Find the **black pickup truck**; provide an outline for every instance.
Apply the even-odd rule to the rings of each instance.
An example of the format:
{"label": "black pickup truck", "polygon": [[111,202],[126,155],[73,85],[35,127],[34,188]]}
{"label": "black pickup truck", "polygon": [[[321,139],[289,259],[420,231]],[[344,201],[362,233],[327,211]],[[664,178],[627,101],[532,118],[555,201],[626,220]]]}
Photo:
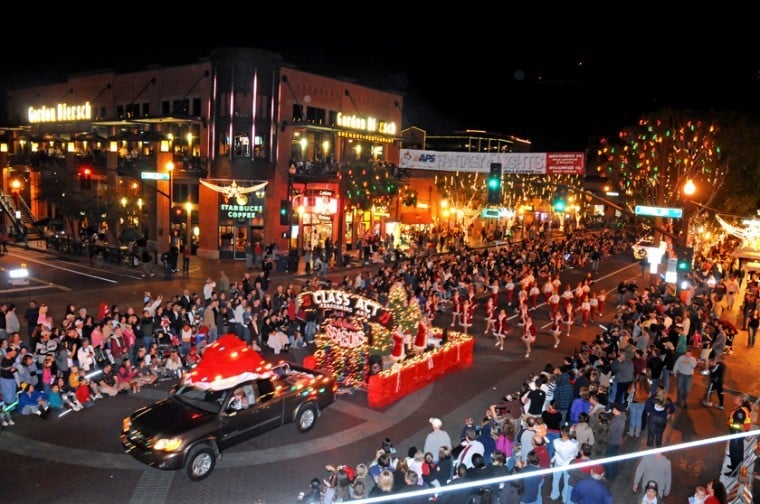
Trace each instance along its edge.
{"label": "black pickup truck", "polygon": [[124,450],[136,459],[150,466],[164,470],[184,470],[189,479],[197,481],[206,478],[214,469],[224,449],[293,421],[300,432],[310,431],[323,410],[334,402],[337,384],[331,376],[293,363],[281,363],[262,373],[242,373],[239,379],[226,380],[222,386],[210,387],[206,384],[186,381],[170,396],[151,405],[139,409],[123,420],[121,442]]}

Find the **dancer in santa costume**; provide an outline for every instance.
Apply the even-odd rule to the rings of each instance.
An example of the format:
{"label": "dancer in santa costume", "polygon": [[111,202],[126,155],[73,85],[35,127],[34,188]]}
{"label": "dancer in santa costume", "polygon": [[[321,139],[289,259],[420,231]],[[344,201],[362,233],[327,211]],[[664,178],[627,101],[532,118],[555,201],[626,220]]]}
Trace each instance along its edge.
{"label": "dancer in santa costume", "polygon": [[595,292],[593,292],[589,301],[590,306],[589,319],[591,323],[595,323],[595,318],[598,312],[599,306],[597,295]]}
{"label": "dancer in santa costume", "polygon": [[532,345],[535,341],[536,337],[536,330],[535,325],[531,317],[528,316],[523,327],[523,334],[521,339],[524,343],[526,348],[526,352],[525,357],[527,360],[530,356]]}
{"label": "dancer in santa costume", "polygon": [[397,329],[392,334],[393,346],[390,355],[393,360],[397,362],[402,360],[405,356],[405,347],[404,345],[405,335]]}
{"label": "dancer in santa costume", "polygon": [[505,309],[500,309],[494,327],[493,333],[496,339],[496,347],[497,345],[502,351],[504,347],[504,342],[506,337],[509,333],[508,328],[508,317]]}
{"label": "dancer in santa costume", "polygon": [[560,298],[559,294],[555,290],[551,295],[548,300],[549,307],[550,313],[550,318],[554,318],[557,313],[559,313]]}
{"label": "dancer in santa costume", "polygon": [[540,294],[540,290],[537,284],[533,283],[530,288],[529,292],[530,304],[530,310],[537,310],[537,304],[538,298]]}
{"label": "dancer in santa costume", "polygon": [[523,284],[521,284],[520,289],[518,293],[517,307],[516,307],[515,311],[519,313],[523,304],[528,306],[528,302],[529,296],[527,287]]}
{"label": "dancer in santa costume", "polygon": [[567,328],[567,336],[570,336],[570,330],[574,322],[574,306],[572,302],[566,304],[565,313],[563,320]]}
{"label": "dancer in santa costume", "polygon": [[583,282],[579,282],[575,290],[574,291],[574,295],[576,302],[577,308],[575,309],[580,309],[583,299],[584,292],[583,289]]}
{"label": "dancer in santa costume", "polygon": [[490,288],[491,292],[491,296],[494,305],[497,305],[498,301],[499,286],[499,282],[498,278],[494,278],[493,283],[492,281]]}
{"label": "dancer in santa costume", "polygon": [[513,295],[515,287],[512,276],[508,274],[506,278],[505,290],[507,306],[512,306],[513,302]]}
{"label": "dancer in santa costume", "polygon": [[547,277],[543,287],[545,302],[549,304],[551,296],[555,293],[554,283],[552,281],[551,277]]}
{"label": "dancer in santa costume", "polygon": [[426,318],[422,318],[418,324],[417,333],[414,342],[414,349],[416,353],[420,353],[427,347],[427,343],[429,330]]}
{"label": "dancer in santa costume", "polygon": [[463,299],[462,301],[458,288],[454,294],[452,298],[452,318],[451,327],[453,327],[457,324],[461,323],[461,319],[463,306]]}
{"label": "dancer in santa costume", "polygon": [[486,303],[485,309],[486,313],[485,318],[486,326],[483,334],[487,334],[490,330],[494,330],[497,318],[496,309],[497,308],[495,302],[493,298],[489,298]]}
{"label": "dancer in santa costume", "polygon": [[433,292],[429,297],[426,303],[426,317],[429,321],[433,321],[438,310],[439,300],[439,296],[437,292]]}
{"label": "dancer in santa costume", "polygon": [[568,283],[563,292],[560,297],[561,297],[563,308],[563,312],[567,313],[567,306],[572,304],[574,298],[574,294],[570,285]]}
{"label": "dancer in santa costume", "polygon": [[583,327],[587,327],[589,319],[590,311],[591,307],[590,302],[587,296],[584,296],[583,300],[582,300],[580,308],[582,319],[582,323]]}
{"label": "dancer in santa costume", "polygon": [[597,297],[598,301],[598,313],[600,319],[603,315],[604,307],[606,300],[606,290],[602,289],[599,293]]}
{"label": "dancer in santa costume", "polygon": [[472,326],[472,322],[474,314],[475,304],[469,298],[463,302],[462,309],[460,325],[462,327],[465,334],[468,334],[468,329]]}
{"label": "dancer in santa costume", "polygon": [[560,336],[561,336],[563,320],[562,315],[558,310],[553,316],[552,321],[551,328],[551,332],[554,339],[554,348],[558,347],[560,343]]}

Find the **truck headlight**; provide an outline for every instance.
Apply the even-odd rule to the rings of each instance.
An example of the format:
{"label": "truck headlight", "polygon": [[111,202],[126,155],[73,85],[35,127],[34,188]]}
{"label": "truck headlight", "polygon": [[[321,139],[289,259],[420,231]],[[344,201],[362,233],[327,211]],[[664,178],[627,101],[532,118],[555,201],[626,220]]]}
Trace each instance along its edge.
{"label": "truck headlight", "polygon": [[154,450],[158,450],[171,452],[179,450],[182,445],[182,438],[161,438],[157,439],[153,446]]}

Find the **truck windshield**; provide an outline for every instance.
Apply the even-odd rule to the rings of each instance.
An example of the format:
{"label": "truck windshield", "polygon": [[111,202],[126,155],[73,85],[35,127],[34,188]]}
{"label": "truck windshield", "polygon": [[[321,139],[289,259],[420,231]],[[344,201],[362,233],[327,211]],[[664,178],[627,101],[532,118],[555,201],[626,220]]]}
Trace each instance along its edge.
{"label": "truck windshield", "polygon": [[203,411],[215,415],[219,413],[225,400],[228,390],[217,391],[200,389],[188,384],[184,384],[176,391],[173,397],[177,400],[189,406]]}

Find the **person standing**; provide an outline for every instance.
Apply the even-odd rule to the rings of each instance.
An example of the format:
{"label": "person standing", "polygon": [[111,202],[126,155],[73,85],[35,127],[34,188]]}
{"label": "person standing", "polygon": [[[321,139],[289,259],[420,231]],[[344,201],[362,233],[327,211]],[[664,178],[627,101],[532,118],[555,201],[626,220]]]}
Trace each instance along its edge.
{"label": "person standing", "polygon": [[255,260],[254,255],[254,251],[253,246],[250,240],[248,240],[245,245],[245,249],[246,269],[251,270],[254,266],[254,262]]}
{"label": "person standing", "polygon": [[450,436],[447,431],[442,430],[442,421],[438,418],[432,417],[428,420],[432,428],[431,432],[427,434],[424,445],[423,453],[432,453],[434,464],[438,464],[439,460],[440,449],[445,447],[450,449],[452,446]]}
{"label": "person standing", "polygon": [[663,498],[668,497],[671,489],[671,479],[672,474],[671,467],[671,461],[662,453],[656,453],[643,456],[637,465],[634,476],[632,490],[635,494],[638,492],[640,484],[645,482],[648,489],[651,483],[655,481],[656,489],[660,491]]}
{"label": "person standing", "polygon": [[8,347],[3,357],[0,361],[0,393],[2,393],[3,403],[7,409],[16,399],[17,382],[15,376],[17,370],[15,365],[17,354],[17,349],[13,347]]}
{"label": "person standing", "polygon": [[749,314],[747,320],[748,342],[748,348],[754,348],[758,327],[760,327],[760,310],[754,308]]}
{"label": "person standing", "polygon": [[183,266],[182,271],[185,276],[189,276],[191,249],[189,244],[184,247],[183,252]]}
{"label": "person standing", "polygon": [[603,466],[592,466],[588,477],[579,480],[572,490],[570,500],[575,503],[590,502],[602,504],[613,504],[614,501],[609,489],[603,482],[605,471]]}
{"label": "person standing", "polygon": [[645,406],[645,412],[647,420],[647,446],[651,448],[652,446],[660,447],[662,443],[663,434],[668,421],[671,415],[675,413],[675,406],[665,393],[664,389],[660,388],[647,402]]}
{"label": "person standing", "polygon": [[[570,427],[564,424],[560,429],[560,437],[552,441],[554,454],[552,458],[552,462],[555,467],[559,466],[564,467],[569,466],[574,460],[579,450],[579,444],[576,439],[572,438],[570,434]],[[551,499],[556,500],[562,497],[562,502],[569,502],[571,489],[569,486],[569,472],[567,470],[559,472],[552,473],[552,482]],[[560,480],[564,481],[562,492],[560,495]]]}
{"label": "person standing", "polygon": [[[607,442],[607,446],[606,457],[612,457],[618,454],[620,447],[623,442],[623,436],[625,431],[626,421],[626,407],[624,403],[614,402],[611,408],[612,418],[611,416]],[[614,481],[617,476],[617,469],[618,462],[611,462],[607,464],[606,472],[608,481]]]}
{"label": "person standing", "polygon": [[[708,363],[709,380],[706,398],[702,404],[709,407],[714,406],[719,409],[724,410],[724,398],[723,385],[726,367],[724,362],[723,355],[716,357],[714,360]],[[718,404],[714,404],[710,400],[713,390],[718,395]]]}
{"label": "person standing", "polygon": [[[734,434],[749,431],[751,426],[750,412],[751,412],[750,400],[748,394],[742,394],[735,397],[734,402],[734,408],[728,418],[728,423],[729,433]],[[730,476],[736,472],[742,464],[744,456],[744,438],[738,438],[729,440],[729,454],[730,462],[725,475]]]}
{"label": "person standing", "polygon": [[[27,332],[30,343],[39,318],[39,306],[36,300],[30,300],[27,308],[24,313],[23,317],[27,324]],[[6,326],[7,333],[10,334],[13,332],[11,329]]]}
{"label": "person standing", "polygon": [[685,353],[677,358],[673,368],[673,372],[676,376],[677,390],[677,399],[676,403],[678,407],[686,408],[688,395],[692,387],[694,370],[697,365],[697,359],[692,355],[691,350],[687,349]]}

